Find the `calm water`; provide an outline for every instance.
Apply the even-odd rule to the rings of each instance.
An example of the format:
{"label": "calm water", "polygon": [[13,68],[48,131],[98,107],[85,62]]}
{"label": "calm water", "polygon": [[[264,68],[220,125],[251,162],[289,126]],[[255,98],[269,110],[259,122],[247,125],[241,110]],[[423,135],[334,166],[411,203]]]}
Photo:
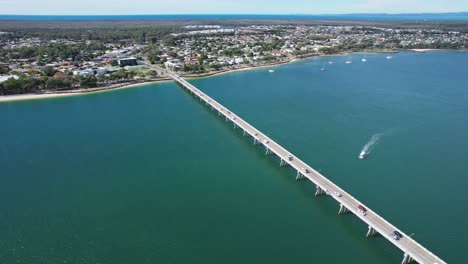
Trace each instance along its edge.
{"label": "calm water", "polygon": [[[296,183],[292,169],[280,168],[278,158],[265,156],[262,148],[253,146],[251,141],[172,82],[132,89],[68,98],[0,104],[0,263],[99,263],[103,264],[156,263],[401,263],[402,253],[381,237],[365,239],[366,226],[351,215],[337,216],[338,205],[327,197],[313,198],[314,186],[304,181]],[[466,150],[468,146],[468,53],[456,52],[398,53],[393,60],[386,60],[384,54],[367,54],[368,63],[360,62],[364,54],[312,59],[278,67],[270,74],[266,68],[191,81],[196,85],[279,142],[405,231],[449,263],[463,263],[468,242],[468,174]],[[380,137],[367,160],[361,161],[356,158],[365,144],[377,133]],[[355,63],[348,65],[343,63],[350,58]]]}

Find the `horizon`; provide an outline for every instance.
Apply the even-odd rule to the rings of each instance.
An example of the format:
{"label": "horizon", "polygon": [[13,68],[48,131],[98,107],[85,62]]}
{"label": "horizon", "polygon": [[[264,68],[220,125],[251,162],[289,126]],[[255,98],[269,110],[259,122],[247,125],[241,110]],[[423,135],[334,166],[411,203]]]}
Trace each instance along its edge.
{"label": "horizon", "polygon": [[276,15],[281,16],[325,16],[329,15],[331,16],[354,15],[432,15],[455,14],[463,14],[468,13],[468,9],[467,11],[441,12],[403,12],[399,13],[385,12],[378,12],[344,13],[169,13],[165,14],[149,13],[143,13],[127,14],[123,13],[109,14],[4,14],[0,13],[0,16],[191,16],[189,15],[198,16],[211,15],[242,16],[246,15],[263,16],[272,16]]}
{"label": "horizon", "polygon": [[337,15],[360,14],[418,14],[441,13],[453,13],[468,12],[468,2],[461,2],[457,0],[349,0],[329,0],[325,2],[316,2],[301,0],[290,0],[286,3],[282,2],[273,2],[265,0],[239,0],[235,2],[227,0],[200,0],[196,2],[187,0],[180,0],[175,3],[170,3],[163,0],[134,0],[130,3],[123,0],[105,1],[83,0],[79,2],[68,2],[59,4],[54,0],[37,1],[33,0],[17,0],[13,2],[9,0],[0,0],[2,8],[1,15],[49,16],[53,15],[64,16],[86,16],[97,15],[101,16],[118,15],[206,15],[213,14],[236,15],[290,15],[294,14],[305,15]]}

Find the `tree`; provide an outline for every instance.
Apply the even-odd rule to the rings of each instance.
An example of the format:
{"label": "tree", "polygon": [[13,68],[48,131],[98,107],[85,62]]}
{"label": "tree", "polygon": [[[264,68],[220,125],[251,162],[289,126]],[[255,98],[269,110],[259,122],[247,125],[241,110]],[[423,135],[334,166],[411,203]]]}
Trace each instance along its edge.
{"label": "tree", "polygon": [[9,94],[17,92],[21,89],[22,86],[21,81],[15,79],[15,78],[11,78],[3,82],[3,86],[4,94]]}
{"label": "tree", "polygon": [[89,75],[91,76],[87,76],[81,79],[80,84],[81,87],[95,87],[97,84],[97,80],[95,76]]}
{"label": "tree", "polygon": [[156,70],[150,70],[146,72],[145,75],[147,77],[156,77],[158,75]]}
{"label": "tree", "polygon": [[163,38],[163,43],[167,46],[174,46],[176,43],[175,44],[176,38],[172,35],[168,35]]}
{"label": "tree", "polygon": [[56,69],[55,71],[54,67],[50,66],[45,66],[42,70],[44,74],[44,75],[49,76],[49,77],[54,75],[56,73]]}
{"label": "tree", "polygon": [[114,67],[119,65],[117,60],[113,60],[111,63],[112,67],[113,65]]}
{"label": "tree", "polygon": [[9,68],[5,66],[1,65],[0,66],[0,74],[7,74],[9,72]]}
{"label": "tree", "polygon": [[46,88],[51,89],[66,88],[70,88],[72,84],[72,81],[68,78],[48,78],[48,79],[45,84]]}
{"label": "tree", "polygon": [[44,64],[43,57],[41,56],[39,56],[37,60],[37,65],[40,66],[44,66]]}

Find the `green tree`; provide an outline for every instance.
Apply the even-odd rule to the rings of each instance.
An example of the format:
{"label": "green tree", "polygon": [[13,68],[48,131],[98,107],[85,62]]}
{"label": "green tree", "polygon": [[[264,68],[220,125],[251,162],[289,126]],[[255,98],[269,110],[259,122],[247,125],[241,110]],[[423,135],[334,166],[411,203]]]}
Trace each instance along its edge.
{"label": "green tree", "polygon": [[49,89],[70,88],[72,85],[72,81],[68,78],[48,78],[45,84],[46,88]]}
{"label": "green tree", "polygon": [[81,78],[80,85],[82,87],[95,87],[97,84],[97,80],[95,76],[90,75],[83,78]]}
{"label": "green tree", "polygon": [[10,94],[19,92],[22,86],[21,81],[15,79],[15,78],[11,78],[3,82],[3,86],[4,94]]}
{"label": "green tree", "polygon": [[0,65],[0,74],[7,74],[9,72],[9,68],[3,65]]}
{"label": "green tree", "polygon": [[111,63],[112,67],[113,65],[114,67],[119,65],[117,60],[113,60]]}
{"label": "green tree", "polygon": [[37,60],[37,65],[40,66],[44,66],[45,65],[43,59],[42,55],[41,57],[40,55]]}
{"label": "green tree", "polygon": [[156,77],[158,75],[156,70],[150,70],[146,72],[145,75],[145,76],[150,77]]}
{"label": "green tree", "polygon": [[42,70],[44,75],[49,76],[49,77],[54,75],[56,73],[56,69],[55,71],[54,67],[50,66],[45,66]]}

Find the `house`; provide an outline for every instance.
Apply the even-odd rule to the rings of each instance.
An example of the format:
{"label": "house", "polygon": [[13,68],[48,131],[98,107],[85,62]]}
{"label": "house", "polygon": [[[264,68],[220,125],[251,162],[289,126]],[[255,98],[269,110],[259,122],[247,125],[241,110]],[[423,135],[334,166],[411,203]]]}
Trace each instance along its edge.
{"label": "house", "polygon": [[11,78],[16,79],[16,80],[20,78],[19,77],[15,75],[7,75],[5,76],[0,76],[0,83],[2,83],[6,81]]}
{"label": "house", "polygon": [[281,51],[277,50],[272,50],[271,53],[272,56],[278,57],[282,55]]}
{"label": "house", "polygon": [[56,72],[53,77],[55,79],[62,79],[70,77],[68,75],[68,74],[61,72]]}
{"label": "house", "polygon": [[127,58],[123,59],[119,59],[118,62],[119,66],[123,67],[126,66],[133,66],[137,65],[137,59],[135,58]]}

